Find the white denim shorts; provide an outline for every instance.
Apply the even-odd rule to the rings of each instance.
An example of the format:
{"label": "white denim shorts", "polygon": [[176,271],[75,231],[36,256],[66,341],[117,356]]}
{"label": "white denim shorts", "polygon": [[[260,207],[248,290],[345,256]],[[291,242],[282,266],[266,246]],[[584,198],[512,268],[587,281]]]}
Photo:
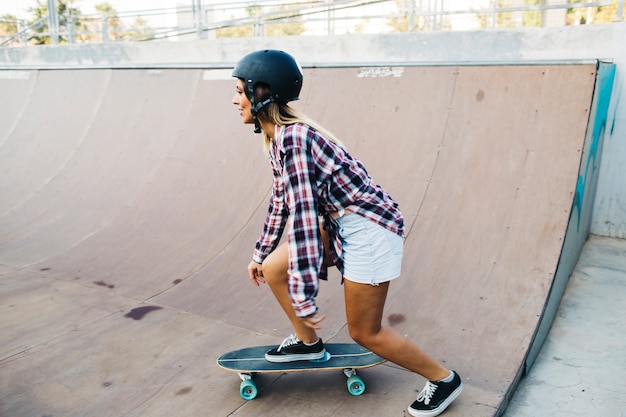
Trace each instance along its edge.
{"label": "white denim shorts", "polygon": [[376,285],[390,281],[400,276],[403,250],[403,238],[395,233],[357,214],[347,213],[341,217],[332,220],[336,224],[341,240],[343,252],[344,278],[357,283]]}

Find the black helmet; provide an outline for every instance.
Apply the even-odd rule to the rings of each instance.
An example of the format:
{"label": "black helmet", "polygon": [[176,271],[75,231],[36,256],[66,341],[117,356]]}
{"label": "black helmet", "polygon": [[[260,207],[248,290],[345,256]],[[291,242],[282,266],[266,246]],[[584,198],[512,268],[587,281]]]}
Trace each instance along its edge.
{"label": "black helmet", "polygon": [[[271,102],[287,103],[294,100],[298,100],[300,91],[302,87],[303,77],[300,66],[292,56],[285,52],[277,50],[261,50],[245,55],[235,66],[231,76],[244,80],[246,95],[250,101],[257,129],[260,133],[256,119],[258,111]],[[259,83],[265,83],[270,87],[271,97],[261,103],[255,103],[254,94],[254,87]]]}

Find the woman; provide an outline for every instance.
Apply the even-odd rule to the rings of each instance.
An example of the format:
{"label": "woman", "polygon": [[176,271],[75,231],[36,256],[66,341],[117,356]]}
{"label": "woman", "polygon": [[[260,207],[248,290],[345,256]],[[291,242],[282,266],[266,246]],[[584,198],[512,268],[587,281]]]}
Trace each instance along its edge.
{"label": "woman", "polygon": [[[390,282],[400,275],[402,255],[404,221],[398,206],[385,190],[372,181],[362,164],[351,156],[335,136],[288,105],[289,101],[298,99],[303,79],[301,69],[293,57],[283,51],[265,50],[248,54],[238,62],[233,71],[237,81],[233,104],[237,106],[244,123],[255,125],[255,132],[263,133],[273,175],[272,195],[263,231],[257,243],[248,270],[251,281],[256,285],[267,283],[292,324],[295,334],[286,338],[281,345],[267,352],[266,359],[273,362],[319,359],[325,356],[324,344],[317,334],[325,315],[319,315],[315,300],[320,279],[326,279],[327,265],[334,263],[342,271],[346,313],[350,336],[358,343],[390,361],[422,375],[428,381],[416,400],[407,409],[412,416],[434,416],[443,412],[462,390],[462,381],[456,372],[448,370],[400,334],[382,325],[383,310]],[[288,230],[288,241],[279,245],[279,240],[286,226]]]}

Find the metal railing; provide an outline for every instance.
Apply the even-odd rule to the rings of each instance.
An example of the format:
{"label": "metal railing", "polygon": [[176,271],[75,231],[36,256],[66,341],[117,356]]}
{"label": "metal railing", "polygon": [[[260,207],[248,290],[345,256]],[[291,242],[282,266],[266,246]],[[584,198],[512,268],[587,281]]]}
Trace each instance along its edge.
{"label": "metal railing", "polygon": [[[190,5],[173,8],[96,14],[61,14],[53,13],[31,22],[15,19],[0,18],[0,28],[11,33],[0,34],[0,46],[23,46],[46,43],[65,43],[139,41],[174,38],[196,38],[201,39],[223,37],[294,35],[328,35],[352,33],[379,33],[405,31],[427,31],[489,29],[533,26],[544,27],[597,22],[599,15],[603,22],[624,20],[624,0],[589,1],[577,0],[477,0],[465,2],[471,6],[464,9],[455,9],[452,0],[277,0],[233,1],[208,4],[208,0],[188,0]],[[48,0],[48,4],[55,4],[55,0]]]}

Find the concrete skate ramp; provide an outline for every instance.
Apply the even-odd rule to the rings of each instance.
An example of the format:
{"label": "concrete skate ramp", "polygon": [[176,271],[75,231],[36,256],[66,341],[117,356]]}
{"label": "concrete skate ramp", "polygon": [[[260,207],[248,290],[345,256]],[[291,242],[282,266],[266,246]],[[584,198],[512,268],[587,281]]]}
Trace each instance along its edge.
{"label": "concrete skate ramp", "polygon": [[[238,378],[217,368],[214,361],[221,353],[239,347],[280,342],[291,329],[266,287],[256,288],[247,281],[246,267],[265,215],[272,180],[260,137],[242,123],[231,101],[235,86],[227,70],[177,70],[0,71],[0,331],[0,416],[155,416],[400,415],[424,384],[422,379],[389,363],[363,372],[368,388],[364,397],[348,396],[343,375],[335,373],[294,374],[259,377],[260,397],[245,403],[238,394]],[[407,236],[402,278],[392,284],[384,320],[463,376],[466,388],[447,416],[498,416],[522,370],[552,288],[570,219],[587,133],[597,72],[596,63],[571,65],[399,67],[395,68],[306,68],[302,100],[293,104],[335,132],[399,202],[406,218]],[[329,282],[323,283],[318,301],[327,318],[321,336],[327,341],[348,341],[339,276],[334,272]]]}

